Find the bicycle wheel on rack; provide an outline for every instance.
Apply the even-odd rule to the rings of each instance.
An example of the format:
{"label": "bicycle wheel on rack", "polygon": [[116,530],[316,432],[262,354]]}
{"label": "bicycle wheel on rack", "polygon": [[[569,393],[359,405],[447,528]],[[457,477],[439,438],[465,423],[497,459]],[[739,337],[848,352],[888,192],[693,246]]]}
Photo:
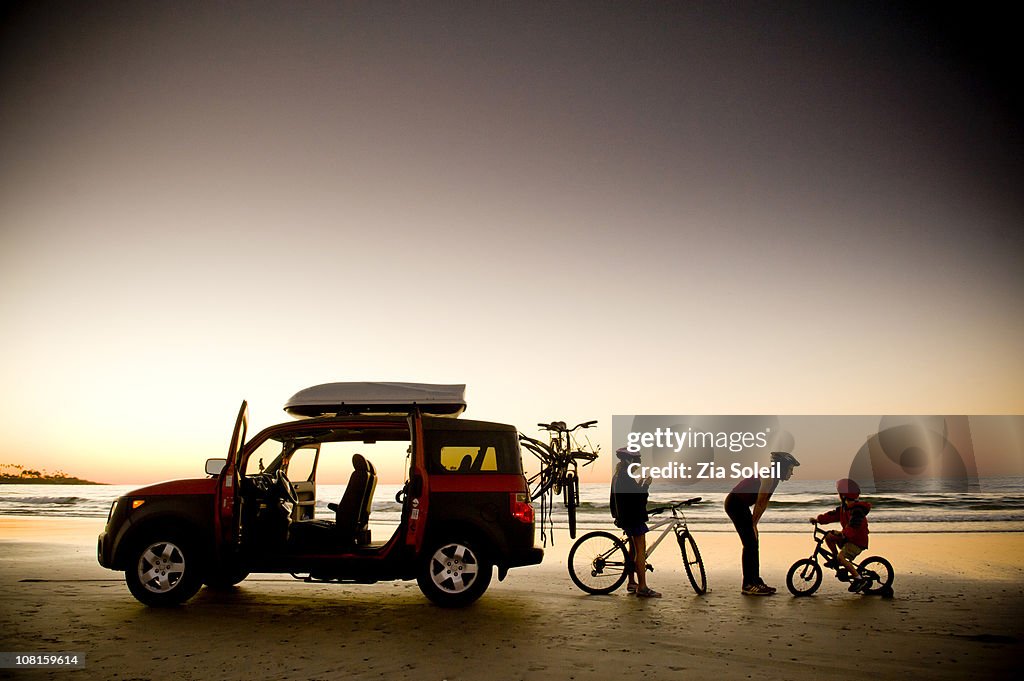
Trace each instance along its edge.
{"label": "bicycle wheel on rack", "polygon": [[788,572],[786,579],[788,589],[795,596],[808,596],[814,593],[820,585],[822,580],[822,569],[817,562],[809,558],[804,558],[793,564]]}
{"label": "bicycle wheel on rack", "polygon": [[534,455],[539,464],[539,471],[528,477],[527,481],[531,496],[531,501],[539,498],[553,486],[556,480],[553,454],[540,442],[521,435],[520,442],[522,447]]}
{"label": "bicycle wheel on rack", "polygon": [[704,595],[707,591],[706,573],[703,562],[695,541],[688,531],[678,537],[678,542],[680,547],[686,573],[693,589],[699,595]]}
{"label": "bicycle wheel on rack", "polygon": [[577,519],[577,508],[579,504],[579,481],[574,471],[567,471],[564,487],[564,502],[567,510],[569,531],[570,537],[574,539],[576,535]]}
{"label": "bicycle wheel on rack", "polygon": [[544,467],[537,473],[529,477],[527,480],[532,502],[539,498],[549,490],[553,486],[554,478],[552,472],[549,468]]}
{"label": "bicycle wheel on rack", "polygon": [[582,590],[590,594],[608,594],[616,590],[625,582],[633,566],[627,549],[621,540],[610,533],[602,531],[594,531],[583,536],[573,545],[568,557],[569,574],[573,582]]}

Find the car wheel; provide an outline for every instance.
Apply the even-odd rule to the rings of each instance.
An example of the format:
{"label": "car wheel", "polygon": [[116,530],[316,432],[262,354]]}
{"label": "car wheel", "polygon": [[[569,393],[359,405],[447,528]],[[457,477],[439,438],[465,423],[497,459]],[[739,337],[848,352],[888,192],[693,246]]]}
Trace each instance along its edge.
{"label": "car wheel", "polygon": [[127,585],[133,596],[146,605],[160,607],[177,605],[186,601],[196,593],[202,584],[202,568],[198,552],[192,548],[191,544],[174,536],[162,536],[156,535],[137,543],[130,557],[130,563],[125,572]]}
{"label": "car wheel", "polygon": [[428,553],[417,579],[421,591],[434,603],[443,607],[463,607],[476,601],[486,590],[491,580],[492,565],[477,543],[460,540],[437,543]]}

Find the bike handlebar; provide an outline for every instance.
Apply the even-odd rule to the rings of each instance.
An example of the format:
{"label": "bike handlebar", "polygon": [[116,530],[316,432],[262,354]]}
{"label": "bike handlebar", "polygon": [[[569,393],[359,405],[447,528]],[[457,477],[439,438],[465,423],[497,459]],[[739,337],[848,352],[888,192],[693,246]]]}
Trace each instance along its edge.
{"label": "bike handlebar", "polygon": [[588,428],[598,423],[597,419],[578,424],[572,428],[568,428],[566,423],[562,421],[554,421],[550,423],[538,423],[537,426],[547,431],[568,433],[574,431],[579,428]]}
{"label": "bike handlebar", "polygon": [[823,537],[828,534],[829,530],[824,529],[816,520],[813,524],[813,529],[812,533],[815,538],[819,537]]}

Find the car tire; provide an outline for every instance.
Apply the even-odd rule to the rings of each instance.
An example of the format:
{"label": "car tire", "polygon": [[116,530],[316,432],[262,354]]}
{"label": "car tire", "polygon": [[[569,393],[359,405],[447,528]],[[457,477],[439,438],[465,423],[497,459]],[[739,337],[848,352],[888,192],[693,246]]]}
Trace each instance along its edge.
{"label": "car tire", "polygon": [[493,565],[479,543],[460,539],[433,543],[432,548],[426,552],[417,579],[418,585],[425,596],[435,604],[442,607],[464,607],[476,601],[486,590],[491,580]]}
{"label": "car tire", "polygon": [[165,607],[182,604],[197,593],[203,582],[203,569],[201,557],[191,542],[172,534],[158,533],[135,543],[129,557],[129,564],[125,572],[127,586],[135,598],[148,606]]}

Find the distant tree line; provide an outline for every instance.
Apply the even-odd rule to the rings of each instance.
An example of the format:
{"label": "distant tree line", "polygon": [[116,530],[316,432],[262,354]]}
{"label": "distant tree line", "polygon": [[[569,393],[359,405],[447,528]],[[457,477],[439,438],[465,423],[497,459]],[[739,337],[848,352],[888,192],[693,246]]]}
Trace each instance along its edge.
{"label": "distant tree line", "polygon": [[96,484],[70,475],[63,471],[49,472],[44,469],[38,470],[27,468],[19,464],[0,463],[0,483],[40,483],[63,484]]}

